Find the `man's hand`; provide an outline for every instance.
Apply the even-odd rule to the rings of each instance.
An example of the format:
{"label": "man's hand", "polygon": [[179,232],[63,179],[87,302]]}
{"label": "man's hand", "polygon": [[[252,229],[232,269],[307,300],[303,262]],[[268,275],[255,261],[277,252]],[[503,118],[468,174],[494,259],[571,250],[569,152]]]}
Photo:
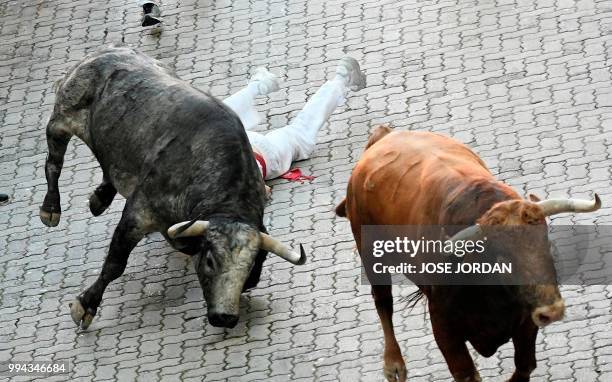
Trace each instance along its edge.
{"label": "man's hand", "polygon": [[267,185],[265,185],[265,194],[267,199],[271,199],[271,187],[270,187]]}

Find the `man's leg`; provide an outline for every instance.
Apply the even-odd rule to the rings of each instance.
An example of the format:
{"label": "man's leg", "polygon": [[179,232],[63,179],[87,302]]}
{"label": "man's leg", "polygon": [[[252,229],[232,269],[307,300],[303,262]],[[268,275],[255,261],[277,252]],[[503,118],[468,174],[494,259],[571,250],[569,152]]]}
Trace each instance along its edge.
{"label": "man's leg", "polygon": [[297,116],[289,125],[266,134],[268,141],[275,147],[279,160],[279,168],[269,169],[270,175],[280,176],[289,170],[293,161],[308,159],[314,150],[318,132],[339,105],[343,104],[349,89],[356,91],[365,88],[365,76],[361,71],[359,65],[356,60],[346,56],[338,65],[335,78],[325,83],[309,100]]}
{"label": "man's leg", "polygon": [[258,68],[255,74],[250,80],[246,87],[235,93],[222,101],[237,114],[241,120],[245,129],[250,130],[260,122],[261,118],[254,106],[255,98],[261,95],[266,95],[279,89],[278,80],[276,76],[268,71],[264,68]]}

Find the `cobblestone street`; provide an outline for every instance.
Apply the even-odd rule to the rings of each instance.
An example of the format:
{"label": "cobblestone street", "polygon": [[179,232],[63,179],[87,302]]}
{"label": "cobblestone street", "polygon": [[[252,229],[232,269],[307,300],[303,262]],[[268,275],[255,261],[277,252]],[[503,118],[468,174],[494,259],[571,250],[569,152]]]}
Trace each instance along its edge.
{"label": "cobblestone street", "polygon": [[[0,0],[0,191],[11,196],[10,203],[0,206],[0,361],[70,359],[71,373],[45,379],[61,381],[385,381],[382,372],[383,333],[368,287],[361,284],[359,260],[348,221],[335,216],[334,207],[345,195],[348,178],[366,143],[370,128],[388,122],[398,129],[434,131],[452,136],[470,146],[498,178],[525,195],[589,198],[597,191],[604,207],[595,213],[559,215],[551,223],[612,225],[612,2],[605,0],[433,0],[307,0],[162,0],[163,28],[141,28],[138,1]],[[77,331],[67,304],[96,279],[126,200],[118,196],[106,213],[94,218],[88,208],[88,196],[103,180],[99,165],[85,144],[74,137],[69,145],[59,184],[63,212],[60,224],[52,229],[41,224],[38,211],[47,189],[44,168],[47,146],[45,128],[55,100],[52,84],[89,51],[122,41],[172,66],[180,77],[222,99],[244,86],[256,67],[265,66],[282,80],[281,90],[258,99],[258,109],[268,118],[256,130],[284,127],[332,73],[339,60],[348,53],[360,62],[369,82],[364,90],[351,94],[320,133],[315,156],[296,165],[316,180],[302,184],[279,179],[269,182],[273,195],[264,220],[270,233],[295,248],[301,242],[309,255],[305,266],[296,267],[274,256],[267,259],[259,286],[241,297],[241,318],[235,329],[216,328],[208,324],[202,292],[189,257],[172,249],[159,233],[147,236],[132,253],[125,274],[110,285],[91,328]],[[532,381],[612,381],[612,286],[561,286],[567,307],[565,319],[540,331],[537,346],[538,365]],[[407,298],[415,287],[395,287],[395,332],[406,360],[410,381],[452,381],[448,368],[433,338],[426,307],[422,303],[409,310]],[[506,381],[514,370],[512,342],[487,359],[470,348],[484,381]]]}

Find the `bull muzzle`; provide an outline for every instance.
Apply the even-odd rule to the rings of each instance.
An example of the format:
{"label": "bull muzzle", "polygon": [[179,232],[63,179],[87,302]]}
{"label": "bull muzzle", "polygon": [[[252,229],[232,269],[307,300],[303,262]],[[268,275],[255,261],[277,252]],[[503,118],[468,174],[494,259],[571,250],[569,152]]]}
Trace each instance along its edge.
{"label": "bull muzzle", "polygon": [[210,313],[208,316],[208,320],[211,325],[215,327],[234,328],[237,324],[240,318],[236,315],[220,313]]}
{"label": "bull muzzle", "polygon": [[[300,243],[300,253],[295,252],[279,241],[266,233],[260,232],[261,240],[261,249],[273,253],[295,265],[303,265],[306,260],[305,252],[303,247]],[[168,229],[167,233],[170,238],[201,236],[205,235],[210,223],[207,221],[198,220],[194,221],[188,221],[175,224]]]}

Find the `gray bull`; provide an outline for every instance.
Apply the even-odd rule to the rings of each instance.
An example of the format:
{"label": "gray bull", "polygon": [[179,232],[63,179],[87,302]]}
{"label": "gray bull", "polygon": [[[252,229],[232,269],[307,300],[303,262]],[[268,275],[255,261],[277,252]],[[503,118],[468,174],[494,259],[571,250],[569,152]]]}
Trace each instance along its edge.
{"label": "gray bull", "polygon": [[191,255],[207,303],[209,321],[213,326],[232,327],[238,322],[240,292],[257,284],[267,252],[272,252],[295,264],[302,264],[305,259],[303,249],[296,253],[266,234],[263,219],[265,196],[263,179],[255,162],[247,136],[238,117],[220,101],[180,80],[170,69],[160,62],[127,47],[109,47],[89,55],[71,70],[57,86],[55,106],[46,131],[49,152],[45,168],[48,190],[40,210],[41,221],[48,226],[55,226],[59,223],[61,212],[58,182],[68,141],[75,135],[87,144],[101,165],[104,179],[90,197],[90,210],[96,217],[109,206],[117,191],[127,199],[120,222],[116,228],[101,273],[96,281],[71,303],[71,315],[76,324],[85,329],[89,326],[101,302],[105,288],[124,272],[130,252],[147,233],[160,231],[174,248]]}

